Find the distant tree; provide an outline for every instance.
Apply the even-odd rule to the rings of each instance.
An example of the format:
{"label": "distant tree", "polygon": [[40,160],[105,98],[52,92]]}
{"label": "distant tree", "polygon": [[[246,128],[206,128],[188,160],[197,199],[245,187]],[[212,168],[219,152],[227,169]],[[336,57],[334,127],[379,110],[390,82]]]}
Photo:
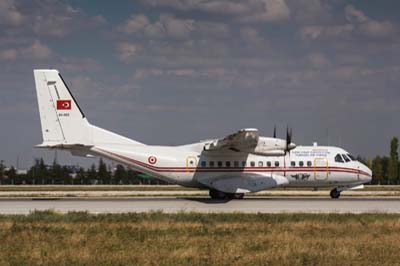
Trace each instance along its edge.
{"label": "distant tree", "polygon": [[63,170],[61,166],[55,160],[49,170],[49,177],[51,178],[51,182],[52,184],[57,183],[62,183],[63,174]]}
{"label": "distant tree", "polygon": [[25,180],[29,182],[27,183],[33,184],[48,183],[49,178],[51,178],[49,172],[45,163],[44,162],[43,158],[37,159],[39,158],[36,158],[34,164],[30,169],[27,176],[28,180]]}
{"label": "distant tree", "polygon": [[95,164],[92,164],[91,168],[87,171],[87,176],[89,184],[90,183],[96,183],[98,179],[98,177]]}
{"label": "distant tree", "polygon": [[114,178],[116,183],[119,184],[126,184],[128,180],[127,179],[127,171],[126,171],[124,166],[119,164],[118,164],[114,173]]}
{"label": "distant tree", "polygon": [[4,183],[3,182],[4,174],[5,167],[4,162],[2,159],[0,162],[0,184]]}
{"label": "distant tree", "polygon": [[89,184],[87,176],[87,174],[84,168],[80,168],[76,174],[75,180],[75,184]]}
{"label": "distant tree", "polygon": [[17,172],[13,165],[5,174],[7,175],[9,181],[7,182],[10,184],[14,183],[17,177]]}
{"label": "distant tree", "polygon": [[382,161],[380,156],[376,156],[372,161],[372,169],[371,167],[373,177],[372,182],[373,184],[377,184],[382,185],[384,181],[383,178],[382,165]]}
{"label": "distant tree", "polygon": [[383,156],[382,158],[381,156],[382,170],[383,184],[388,185],[389,183],[389,178],[388,173],[390,158],[387,156]]}
{"label": "distant tree", "polygon": [[107,169],[107,166],[102,159],[103,158],[100,158],[98,168],[98,178],[101,182],[103,184],[108,183],[109,181],[110,174]]}
{"label": "distant tree", "polygon": [[399,157],[398,150],[399,144],[398,139],[397,137],[393,137],[391,141],[390,148],[390,158],[388,166],[388,175],[390,184],[397,184],[398,180],[398,165]]}

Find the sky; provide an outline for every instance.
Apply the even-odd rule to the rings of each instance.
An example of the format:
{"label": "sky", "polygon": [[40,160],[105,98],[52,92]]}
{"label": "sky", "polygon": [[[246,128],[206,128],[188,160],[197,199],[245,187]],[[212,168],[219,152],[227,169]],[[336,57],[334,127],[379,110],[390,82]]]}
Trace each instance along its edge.
{"label": "sky", "polygon": [[[301,146],[313,144],[339,146],[354,154],[370,157],[388,153],[390,139],[400,134],[400,2],[392,0],[328,0],[122,0],[118,1],[60,0],[34,0],[30,1],[0,0],[0,159],[16,166],[18,157],[20,169],[30,166],[35,158],[42,157],[51,164],[55,155],[54,151],[34,149],[34,145],[41,143],[41,131],[33,77],[33,68],[54,68],[59,70],[91,123],[148,144],[167,145],[187,144],[205,139],[222,137],[243,128],[258,128],[263,136],[271,136],[275,124],[279,135],[284,138],[287,124],[293,128],[293,141]],[[57,158],[60,163],[90,165],[94,159],[74,158],[67,152],[57,152]]]}

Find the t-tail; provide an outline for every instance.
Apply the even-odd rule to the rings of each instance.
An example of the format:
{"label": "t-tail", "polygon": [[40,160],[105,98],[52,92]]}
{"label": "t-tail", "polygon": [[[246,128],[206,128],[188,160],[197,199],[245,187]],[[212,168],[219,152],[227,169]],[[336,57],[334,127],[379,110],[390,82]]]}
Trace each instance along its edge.
{"label": "t-tail", "polygon": [[60,74],[57,70],[49,70],[34,70],[34,75],[38,101],[40,116],[43,139],[43,143],[36,146],[43,148],[62,148],[74,150],[85,149],[96,146],[119,145],[144,145],[141,143],[130,139],[90,124],[85,115]]}

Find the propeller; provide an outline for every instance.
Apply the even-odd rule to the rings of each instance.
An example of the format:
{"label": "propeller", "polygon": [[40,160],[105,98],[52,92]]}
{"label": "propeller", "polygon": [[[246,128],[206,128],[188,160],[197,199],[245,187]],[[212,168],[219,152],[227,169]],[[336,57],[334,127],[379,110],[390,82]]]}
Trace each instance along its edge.
{"label": "propeller", "polygon": [[289,152],[290,154],[290,150],[294,149],[296,146],[296,144],[292,143],[292,138],[293,132],[291,127],[290,129],[287,125],[286,136],[286,152]]}
{"label": "propeller", "polygon": [[274,125],[273,138],[276,138],[276,124]]}

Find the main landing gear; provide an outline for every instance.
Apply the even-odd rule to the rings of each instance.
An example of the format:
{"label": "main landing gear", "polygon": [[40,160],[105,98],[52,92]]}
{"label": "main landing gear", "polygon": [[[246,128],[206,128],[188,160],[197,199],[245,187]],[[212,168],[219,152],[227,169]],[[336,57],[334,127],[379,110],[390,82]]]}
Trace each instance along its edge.
{"label": "main landing gear", "polygon": [[221,199],[219,200],[226,199],[224,200],[229,199],[227,200],[234,199],[243,199],[244,195],[244,193],[227,193],[212,189],[210,189],[209,194],[212,199]]}
{"label": "main landing gear", "polygon": [[341,191],[340,191],[336,188],[335,188],[331,190],[330,195],[332,199],[338,199],[340,196]]}

